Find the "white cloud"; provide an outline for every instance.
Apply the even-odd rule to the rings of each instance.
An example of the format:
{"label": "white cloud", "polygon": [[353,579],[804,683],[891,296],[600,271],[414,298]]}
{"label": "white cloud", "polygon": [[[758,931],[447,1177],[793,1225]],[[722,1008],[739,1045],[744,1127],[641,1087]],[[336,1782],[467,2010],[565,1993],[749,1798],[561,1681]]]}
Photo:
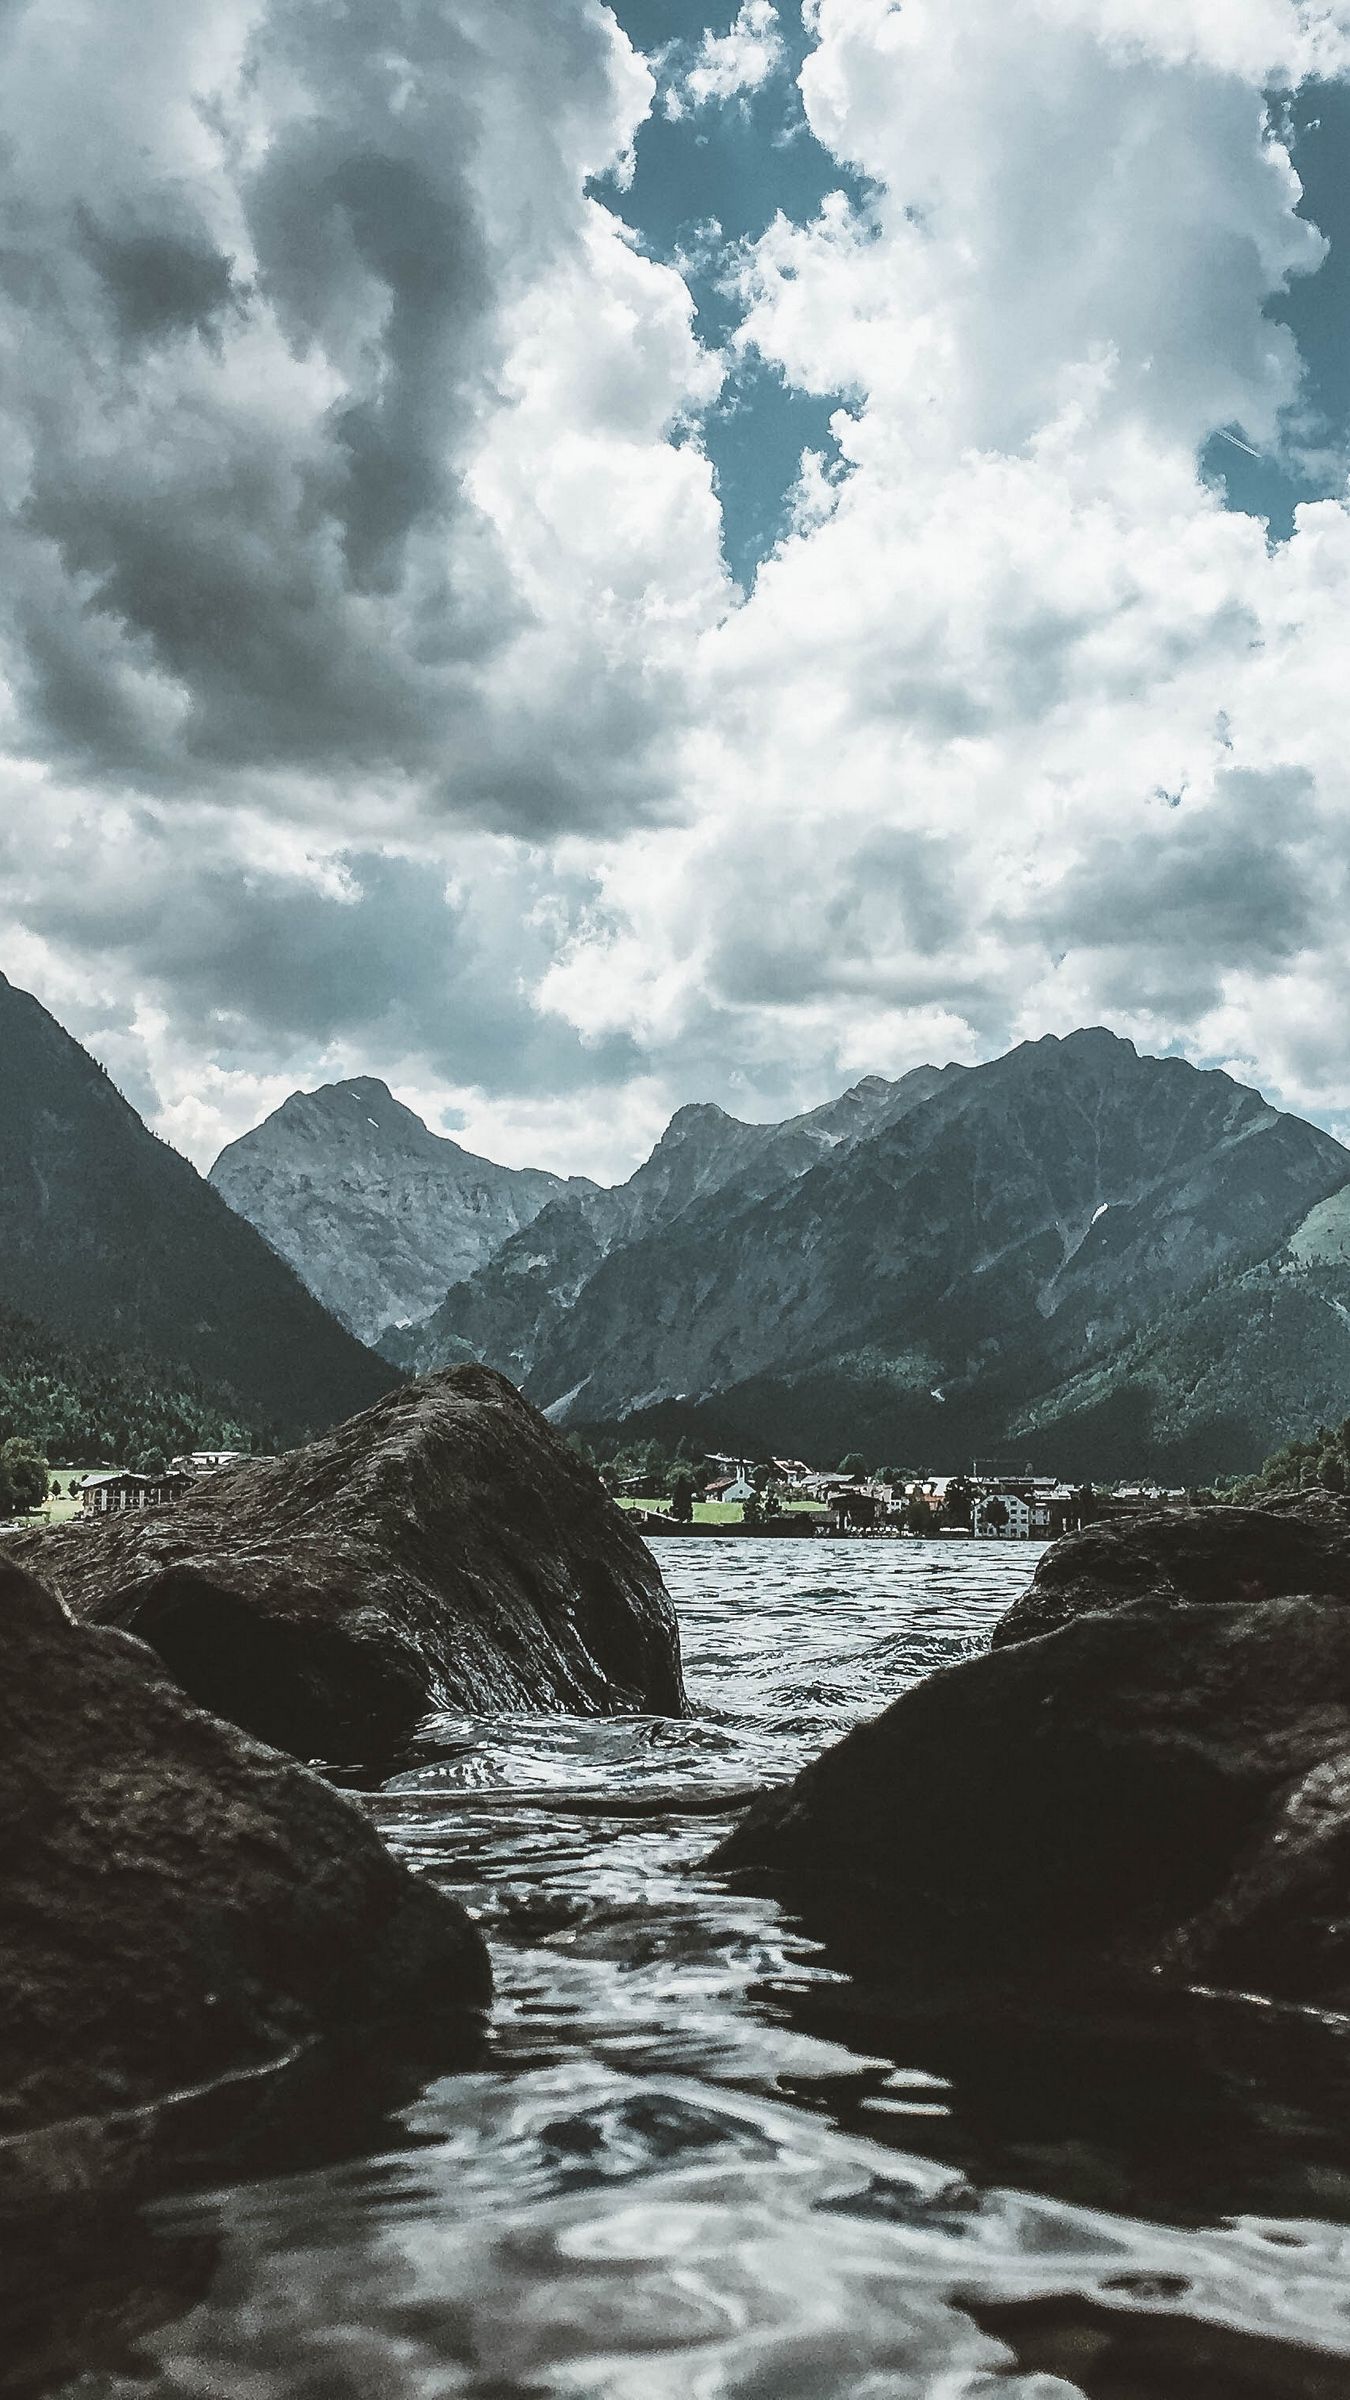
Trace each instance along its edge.
{"label": "white cloud", "polygon": [[[744,0],[728,33],[719,36],[706,29],[697,48],[671,76],[662,93],[664,113],[673,118],[711,106],[737,101],[760,89],[785,68],[788,59],[774,0]],[[674,55],[682,56],[682,45]]]}
{"label": "white cloud", "polygon": [[[1350,516],[1335,502],[1302,511],[1293,542],[1271,555],[1261,523],[1225,511],[1197,475],[1196,454],[1216,425],[1238,423],[1269,444],[1300,393],[1299,356],[1263,303],[1322,257],[1288,155],[1265,118],[1260,82],[1282,62],[1332,63],[1342,26],[1289,8],[1167,10],[1142,0],[1102,13],[1055,0],[1020,7],[822,0],[803,90],[815,130],[877,187],[865,213],[836,196],[807,228],[779,221],[744,255],[744,340],[803,389],[849,396],[835,425],[848,473],[830,483],[808,462],[796,524],[747,605],[702,644],[709,697],[684,772],[704,801],[697,825],[616,849],[603,867],[604,924],[553,968],[543,996],[594,1037],[625,1023],[665,1056],[735,1056],[752,1090],[788,1055],[810,1060],[813,1085],[867,1062],[895,1069],[936,1051],[974,1058],[1018,1036],[1102,1016],[1148,1042],[1249,1059],[1291,1102],[1344,1109],[1340,994],[1347,975],[1343,859],[1350,799],[1334,695],[1350,612]],[[1321,995],[1287,1038],[1260,999],[1294,982]]]}

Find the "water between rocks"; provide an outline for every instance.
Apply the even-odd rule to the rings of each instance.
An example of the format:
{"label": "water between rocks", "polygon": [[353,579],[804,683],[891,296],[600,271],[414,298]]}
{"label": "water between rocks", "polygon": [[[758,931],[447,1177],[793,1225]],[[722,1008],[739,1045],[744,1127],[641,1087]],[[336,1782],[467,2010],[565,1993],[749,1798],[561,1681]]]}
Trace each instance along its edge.
{"label": "water between rocks", "polygon": [[857,1992],[770,1902],[731,1891],[699,1867],[747,1786],[779,1779],[925,1672],[980,1650],[1036,1556],[1020,1544],[696,1541],[658,1545],[681,1622],[692,1720],[433,1720],[426,1759],[368,1800],[389,1841],[478,1913],[493,1947],[500,1995],[486,2055],[314,2163],[157,2203],[137,2230],[141,2298],[109,2307],[117,2338],[57,2384],[76,2400],[553,2400],[909,2400],[1319,2400],[1350,2393],[1350,2026],[1232,1999],[1197,1999],[1144,2028],[969,2028],[888,2020],[883,1997]]}

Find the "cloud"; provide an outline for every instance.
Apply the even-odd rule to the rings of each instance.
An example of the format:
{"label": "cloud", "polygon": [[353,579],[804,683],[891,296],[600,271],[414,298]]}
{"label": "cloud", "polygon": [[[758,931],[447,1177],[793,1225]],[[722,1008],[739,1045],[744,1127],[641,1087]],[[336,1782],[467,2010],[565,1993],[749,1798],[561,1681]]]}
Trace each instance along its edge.
{"label": "cloud", "polygon": [[662,93],[662,111],[673,119],[733,101],[744,102],[745,96],[758,91],[787,66],[787,53],[774,0],[744,0],[729,31],[720,36],[707,29],[698,45],[674,44],[663,55],[662,62],[668,74]]}
{"label": "cloud", "polygon": [[[687,283],[629,233],[594,179],[628,163],[656,81],[595,0],[219,1],[187,13],[160,0],[33,1],[0,17],[6,239],[0,268],[9,770],[0,794],[4,954],[200,1157],[300,1081],[370,1069],[504,1157],[618,1171],[686,1098],[784,1114],[864,1070],[991,1053],[1020,1036],[1106,1018],[1143,1043],[1223,1061],[1336,1122],[1349,1113],[1339,1032],[1350,988],[1343,696],[1350,514],[1339,496],[1303,507],[1286,545],[1224,506],[1197,463],[1218,426],[1275,453],[1300,425],[1302,361],[1269,303],[1324,260],[1267,87],[1350,68],[1350,16],[1292,0],[815,1],[801,98],[845,184],[804,224],[780,217],[733,258],[731,362],[701,346]],[[836,464],[807,459],[785,534],[744,601],[728,587],[700,419],[741,359],[835,405]],[[673,68],[681,108],[745,94],[782,66],[775,11],[753,5]]]}
{"label": "cloud", "polygon": [[[1225,512],[1196,469],[1214,426],[1237,423],[1271,444],[1300,398],[1300,359],[1264,304],[1325,255],[1260,87],[1267,73],[1344,60],[1343,29],[1330,16],[1284,8],[1092,11],[1055,0],[1016,9],[822,0],[802,87],[815,134],[869,181],[865,205],[836,196],[804,227],[781,218],[741,255],[742,342],[802,390],[845,396],[835,422],[843,470],[827,483],[809,463],[800,515],[744,608],[704,645],[711,697],[688,767],[706,801],[697,824],[612,853],[604,865],[605,931],[557,962],[542,996],[593,1034],[624,1021],[656,1052],[734,1055],[752,1094],[786,1051],[847,1068],[906,1065],[940,1046],[976,1058],[1023,1034],[1106,1016],[1154,1045],[1251,1060],[1285,1097],[1326,1108],[1340,982],[1347,785],[1332,689],[1346,620],[1349,518],[1336,501],[1301,510],[1293,542],[1272,554],[1259,521]],[[1297,973],[1328,993],[1323,1074],[1245,1013]]]}
{"label": "cloud", "polygon": [[[534,833],[670,807],[660,724],[647,707],[648,656],[635,635],[597,643],[574,567],[554,582],[501,521],[526,500],[513,425],[534,394],[523,348],[563,285],[592,326],[630,297],[665,330],[644,357],[646,416],[633,440],[704,548],[695,576],[704,606],[719,593],[715,513],[706,461],[664,440],[707,383],[684,288],[672,273],[634,255],[616,222],[585,200],[585,178],[623,155],[652,83],[599,6],[572,0],[543,23],[522,1],[356,0],[339,11],[308,0],[219,0],[187,19],[153,0],[88,0],[71,15],[33,0],[4,24],[5,430],[11,510],[5,546],[12,747],[74,779],[178,801],[272,788],[278,809],[350,803],[358,822],[372,785],[406,812]],[[593,387],[580,418],[550,430],[602,441],[629,398]],[[608,590],[612,560],[601,543],[592,579]],[[608,519],[620,549],[630,529],[621,509]],[[678,710],[678,661],[663,686]]]}

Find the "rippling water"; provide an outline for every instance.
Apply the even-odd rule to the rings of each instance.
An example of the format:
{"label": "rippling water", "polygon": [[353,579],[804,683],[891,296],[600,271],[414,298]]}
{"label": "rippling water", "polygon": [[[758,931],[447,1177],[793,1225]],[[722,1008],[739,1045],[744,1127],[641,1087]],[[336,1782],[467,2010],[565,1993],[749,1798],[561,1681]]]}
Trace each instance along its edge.
{"label": "rippling water", "polygon": [[1327,2400],[1350,2393],[1350,2068],[1346,2025],[1210,1999],[1141,2026],[1079,2031],[891,2023],[882,1996],[856,1991],[770,1902],[731,1891],[700,1866],[748,1788],[779,1779],[922,1674],[977,1650],[1031,1571],[1025,1546],[847,1542],[745,1544],[702,1540],[658,1545],[681,1619],[692,1720],[432,1719],[414,1766],[368,1802],[391,1844],[475,1910],[491,1941],[500,1992],[486,2056],[360,2134],[332,2130],[327,2162],[157,2204],[128,2232],[135,2272],[88,2310],[104,2337],[74,2343],[58,2387],[73,2400],[517,2400],[911,2400]]}

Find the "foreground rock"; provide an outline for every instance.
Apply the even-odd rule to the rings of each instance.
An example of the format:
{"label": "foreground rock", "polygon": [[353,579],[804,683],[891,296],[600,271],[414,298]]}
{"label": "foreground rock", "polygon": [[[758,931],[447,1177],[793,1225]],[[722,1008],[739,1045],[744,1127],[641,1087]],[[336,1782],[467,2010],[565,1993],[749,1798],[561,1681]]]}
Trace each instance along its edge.
{"label": "foreground rock", "polygon": [[856,1937],[930,1992],[945,1982],[1080,1997],[1200,1983],[1343,2007],[1350,1999],[1350,1612],[1339,1599],[1286,1597],[1248,1605],[1160,1600],[1130,1602],[932,1675],[807,1768],[789,1788],[757,1805],[715,1854],[715,1863],[790,1896],[819,1930]]}
{"label": "foreground rock", "polygon": [[1219,1505],[1161,1510],[1094,1524],[1051,1545],[1040,1558],[1031,1586],[1001,1621],[993,1637],[995,1648],[1050,1632],[1084,1614],[1152,1599],[1165,1603],[1226,1604],[1313,1592],[1350,1602],[1350,1503],[1323,1492],[1306,1492],[1256,1506]]}
{"label": "foreground rock", "polygon": [[193,1700],[295,1755],[349,1764],[386,1758],[429,1709],[683,1712],[676,1618],[653,1558],[588,1467],[500,1375],[466,1366],[401,1389],[313,1445],[276,1460],[255,1460],[205,1480],[174,1507],[22,1537],[13,1549],[55,1586],[76,1615],[131,1631],[149,1642]]}
{"label": "foreground rock", "polygon": [[490,1998],[490,1973],[483,1941],[461,1908],[388,1855],[361,1808],[316,1776],[190,1706],[146,1647],[117,1632],[79,1627],[37,1582],[0,1559],[0,1813],[10,1834],[0,1858],[0,1932],[6,2001],[0,2016],[0,2201],[25,2188],[87,2156],[50,2130],[64,2120],[115,2117],[281,2058],[301,2044],[331,2036],[385,2056],[448,2061],[465,2041],[465,2018]]}

